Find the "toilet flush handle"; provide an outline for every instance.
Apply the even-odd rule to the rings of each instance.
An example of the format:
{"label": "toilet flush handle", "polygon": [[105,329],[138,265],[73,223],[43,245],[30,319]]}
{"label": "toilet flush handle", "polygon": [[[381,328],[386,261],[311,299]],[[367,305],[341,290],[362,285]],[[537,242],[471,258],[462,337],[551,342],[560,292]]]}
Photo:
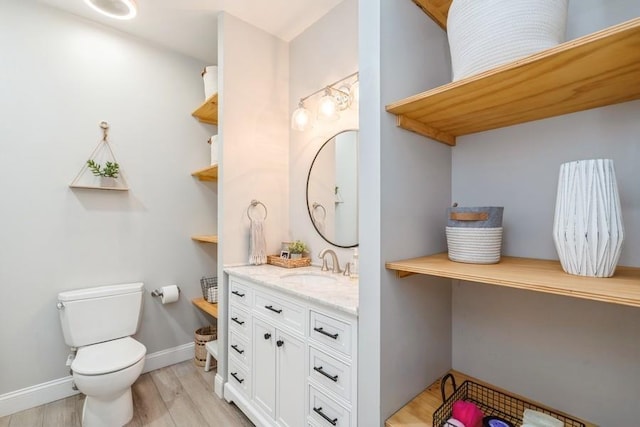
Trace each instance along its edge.
{"label": "toilet flush handle", "polygon": [[64,305],[62,302],[58,302],[57,305],[56,304],[58,310],[60,310],[64,309],[65,306]]}

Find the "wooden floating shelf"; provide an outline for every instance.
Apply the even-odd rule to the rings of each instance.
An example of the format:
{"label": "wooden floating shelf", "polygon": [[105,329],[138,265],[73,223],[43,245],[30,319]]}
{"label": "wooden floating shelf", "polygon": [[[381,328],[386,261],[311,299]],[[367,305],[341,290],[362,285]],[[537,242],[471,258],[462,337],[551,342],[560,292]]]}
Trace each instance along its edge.
{"label": "wooden floating shelf", "polygon": [[196,117],[199,121],[204,123],[216,125],[218,124],[218,94],[216,93],[211,96],[202,104],[198,108],[192,112],[192,116]]}
{"label": "wooden floating shelf", "polygon": [[127,191],[130,189],[127,187],[111,187],[93,186],[79,185],[73,184],[68,186],[71,188],[88,189],[106,190],[119,191]]}
{"label": "wooden floating shelf", "polygon": [[446,253],[387,263],[385,268],[397,271],[400,278],[412,274],[422,274],[534,291],[631,306],[640,307],[640,268],[618,266],[614,276],[610,278],[599,278],[576,276],[565,273],[557,261],[524,258],[502,257],[500,263],[488,265],[457,263],[449,261]]}
{"label": "wooden floating shelf", "polygon": [[218,303],[211,303],[207,302],[204,298],[196,298],[192,300],[192,304],[207,314],[217,319],[218,317]]}
{"label": "wooden floating shelf", "polygon": [[449,145],[455,145],[455,137],[633,100],[640,99],[640,17],[622,24],[564,43],[555,47],[485,72],[410,97],[386,106],[387,111],[396,115],[398,126]]}
{"label": "wooden floating shelf", "polygon": [[448,12],[453,0],[412,0],[417,5],[434,21],[442,28],[446,31]]}
{"label": "wooden floating shelf", "polygon": [[[385,427],[433,427],[433,415],[443,402],[440,389],[440,378],[415,398],[385,421]],[[449,371],[454,377],[459,387],[465,380],[469,380],[517,398],[534,405],[576,420],[584,423],[586,427],[596,427],[595,425],[567,414],[509,392],[454,370]],[[446,393],[448,397],[452,392],[449,381],[447,384]]]}
{"label": "wooden floating shelf", "polygon": [[202,181],[217,181],[218,177],[218,165],[216,164],[203,169],[193,172],[191,175],[197,178]]}
{"label": "wooden floating shelf", "polygon": [[192,240],[204,243],[218,243],[218,236],[216,235],[195,235],[191,237]]}

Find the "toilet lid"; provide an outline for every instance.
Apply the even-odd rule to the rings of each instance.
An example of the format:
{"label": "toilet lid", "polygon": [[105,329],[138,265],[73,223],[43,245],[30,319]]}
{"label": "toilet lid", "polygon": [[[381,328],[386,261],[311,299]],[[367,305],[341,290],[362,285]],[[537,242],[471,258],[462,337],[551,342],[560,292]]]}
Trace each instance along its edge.
{"label": "toilet lid", "polygon": [[108,373],[118,371],[133,365],[142,359],[146,353],[146,347],[141,343],[130,337],[126,337],[114,340],[82,347],[78,349],[76,356],[71,365],[71,369],[76,373],[86,375],[99,375]]}

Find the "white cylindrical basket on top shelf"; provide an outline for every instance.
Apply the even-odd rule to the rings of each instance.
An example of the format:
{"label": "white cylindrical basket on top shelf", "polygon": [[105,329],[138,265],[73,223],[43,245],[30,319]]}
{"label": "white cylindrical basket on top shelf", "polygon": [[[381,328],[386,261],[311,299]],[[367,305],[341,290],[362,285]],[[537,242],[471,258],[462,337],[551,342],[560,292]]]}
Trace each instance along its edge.
{"label": "white cylindrical basket on top shelf", "polygon": [[208,66],[203,70],[202,75],[204,86],[205,101],[207,99],[218,91],[218,66]]}
{"label": "white cylindrical basket on top shelf", "polygon": [[447,17],[447,32],[451,53],[453,82],[552,47],[564,42],[567,16],[568,0],[453,0]]}
{"label": "white cylindrical basket on top shelf", "polygon": [[448,220],[446,232],[449,260],[457,262],[479,264],[492,264],[500,262],[503,227],[502,229],[503,207],[454,207],[447,209]]}

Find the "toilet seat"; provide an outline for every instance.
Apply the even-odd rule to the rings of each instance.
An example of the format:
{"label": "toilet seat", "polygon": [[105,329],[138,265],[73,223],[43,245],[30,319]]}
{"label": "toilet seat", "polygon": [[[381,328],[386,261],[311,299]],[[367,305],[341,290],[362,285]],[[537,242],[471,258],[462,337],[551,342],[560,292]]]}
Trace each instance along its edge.
{"label": "toilet seat", "polygon": [[125,369],[139,362],[146,355],[146,347],[141,343],[130,337],[126,337],[109,341],[82,347],[78,349],[76,356],[70,367],[74,373],[90,376],[95,375],[103,375]]}

